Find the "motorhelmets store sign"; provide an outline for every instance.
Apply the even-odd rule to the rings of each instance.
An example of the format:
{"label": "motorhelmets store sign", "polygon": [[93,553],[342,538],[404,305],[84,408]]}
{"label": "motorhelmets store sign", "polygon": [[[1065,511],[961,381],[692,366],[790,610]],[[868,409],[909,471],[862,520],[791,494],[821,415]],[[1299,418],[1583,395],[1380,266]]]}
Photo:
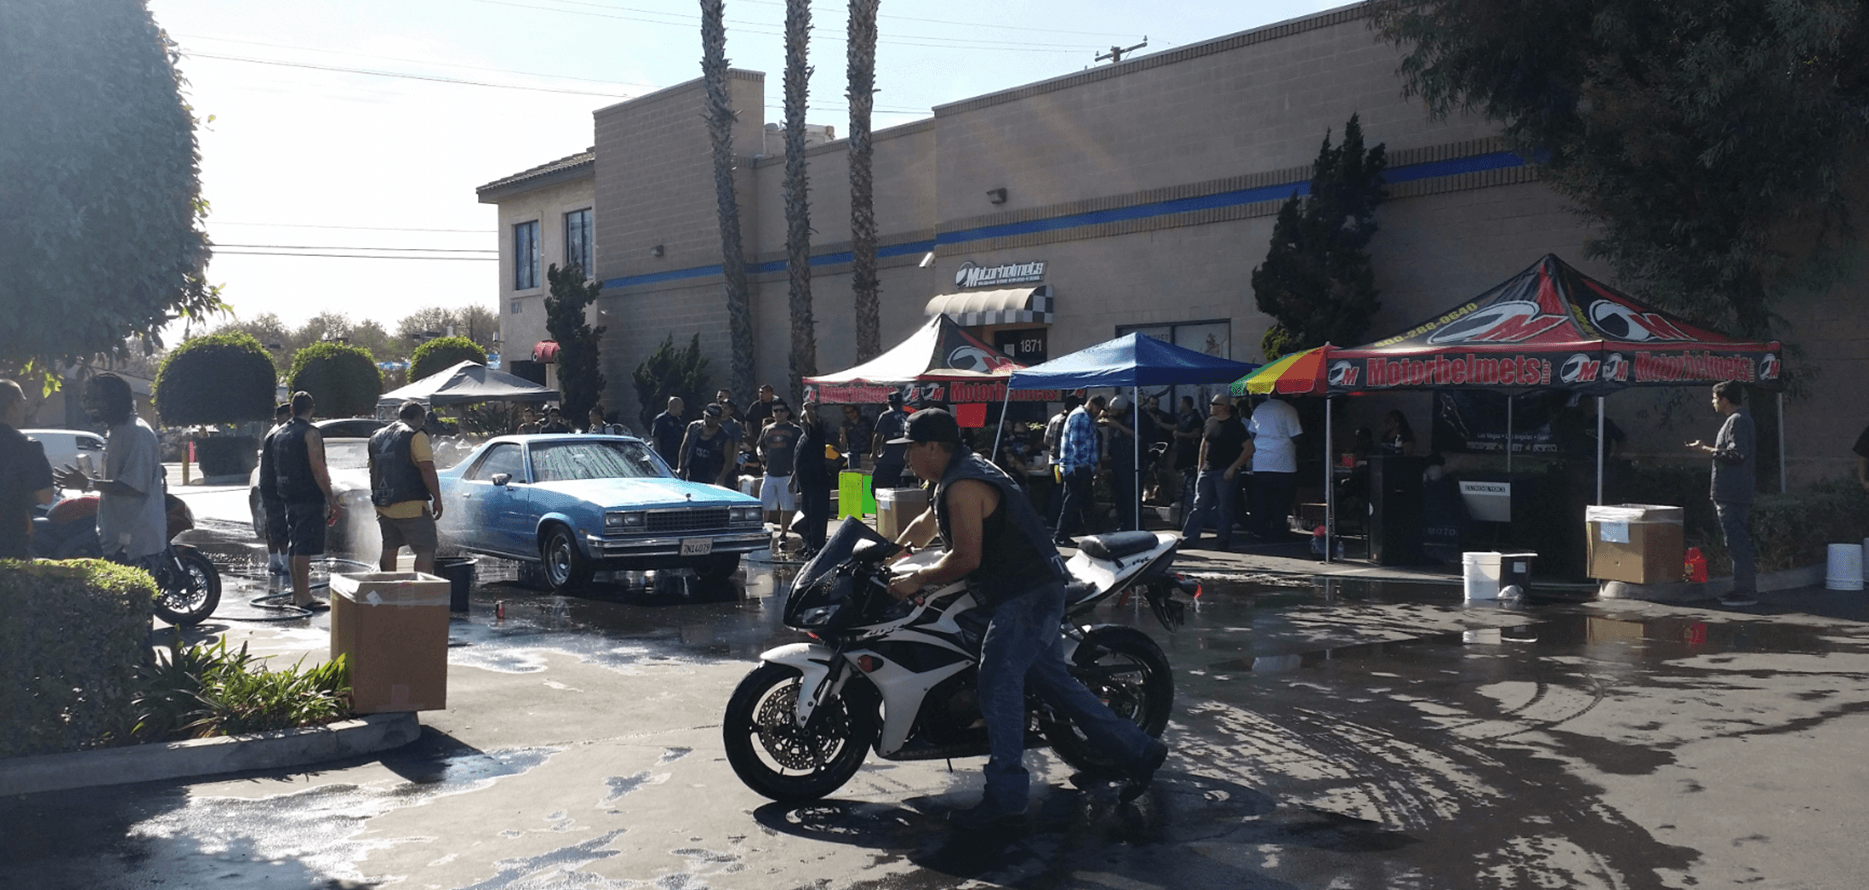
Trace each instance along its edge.
{"label": "motorhelmets store sign", "polygon": [[956,272],[954,281],[956,286],[962,288],[999,287],[1043,281],[1046,265],[1045,261],[1010,263],[994,266],[983,266],[967,261],[962,264]]}

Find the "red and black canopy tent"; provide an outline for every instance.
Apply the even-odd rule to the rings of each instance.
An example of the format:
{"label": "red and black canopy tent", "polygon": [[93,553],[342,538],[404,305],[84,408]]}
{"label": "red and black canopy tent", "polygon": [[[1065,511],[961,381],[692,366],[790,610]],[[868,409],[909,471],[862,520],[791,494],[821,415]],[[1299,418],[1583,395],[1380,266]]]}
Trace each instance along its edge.
{"label": "red and black canopy tent", "polygon": [[[1436,389],[1558,389],[1598,397],[1597,502],[1602,502],[1603,395],[1630,387],[1707,385],[1732,380],[1780,392],[1780,445],[1783,449],[1782,352],[1780,343],[1739,341],[1644,304],[1584,274],[1552,254],[1482,294],[1386,338],[1356,348],[1323,347],[1309,388],[1278,385],[1281,392],[1305,391],[1326,395]],[[1781,458],[1781,488],[1786,484]]]}

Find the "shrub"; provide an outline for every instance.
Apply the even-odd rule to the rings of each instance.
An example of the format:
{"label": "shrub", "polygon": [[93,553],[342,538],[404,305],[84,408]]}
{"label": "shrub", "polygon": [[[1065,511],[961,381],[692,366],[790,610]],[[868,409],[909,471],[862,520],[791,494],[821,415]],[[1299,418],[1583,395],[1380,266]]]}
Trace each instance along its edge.
{"label": "shrub", "polygon": [[325,724],[348,717],[349,677],[343,657],[303,670],[303,660],[285,671],[271,671],[249,653],[244,643],[238,651],[228,651],[225,636],[211,644],[201,643],[183,649],[176,638],[156,661],[139,672],[140,689],[135,698],[135,738],[148,741],[187,739],[259,732]]}
{"label": "shrub", "polygon": [[1848,478],[1819,482],[1799,491],[1759,496],[1754,505],[1751,522],[1759,571],[1776,571],[1825,563],[1828,543],[1858,543],[1869,536],[1869,501],[1856,481]]}
{"label": "shrub", "polygon": [[463,361],[471,361],[485,366],[488,359],[486,351],[472,340],[465,337],[451,336],[429,340],[416,349],[411,359],[407,378],[412,382],[422,379],[447,369]]}
{"label": "shrub", "polygon": [[120,730],[134,694],[137,670],[150,662],[151,654],[146,644],[157,589],[149,573],[100,560],[55,561],[0,561],[0,664],[0,757],[71,751],[98,744]]}
{"label": "shrub", "polygon": [[252,335],[239,331],[191,338],[164,357],[153,384],[156,409],[166,425],[222,424],[270,418],[274,406],[277,375],[270,355]]}
{"label": "shrub", "polygon": [[306,391],[314,397],[319,415],[329,417],[373,415],[377,398],[382,390],[382,375],[368,350],[334,342],[319,342],[299,350],[294,358],[289,385],[291,391]]}

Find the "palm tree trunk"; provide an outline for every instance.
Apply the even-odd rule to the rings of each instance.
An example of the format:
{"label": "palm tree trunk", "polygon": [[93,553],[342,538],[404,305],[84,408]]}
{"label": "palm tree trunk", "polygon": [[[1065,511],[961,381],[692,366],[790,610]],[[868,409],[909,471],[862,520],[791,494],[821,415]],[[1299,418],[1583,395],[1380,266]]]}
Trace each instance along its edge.
{"label": "palm tree trunk", "polygon": [[848,33],[848,98],[850,110],[849,157],[851,196],[852,279],[858,362],[866,361],[881,353],[879,282],[876,269],[877,232],[873,201],[871,117],[874,91],[878,0],[851,0]]}
{"label": "palm tree trunk", "polygon": [[791,349],[789,371],[790,392],[794,399],[802,397],[802,378],[817,375],[810,264],[811,237],[806,160],[806,111],[810,69],[807,64],[811,12],[808,0],[786,0],[784,97],[785,115],[785,170],[783,193],[787,230],[786,238]]}
{"label": "palm tree trunk", "polygon": [[731,347],[730,375],[734,392],[749,393],[754,389],[754,356],[755,344],[750,315],[750,299],[734,180],[732,128],[735,118],[728,87],[728,62],[725,55],[724,0],[701,0],[704,57],[702,64],[707,100],[706,117],[712,151]]}

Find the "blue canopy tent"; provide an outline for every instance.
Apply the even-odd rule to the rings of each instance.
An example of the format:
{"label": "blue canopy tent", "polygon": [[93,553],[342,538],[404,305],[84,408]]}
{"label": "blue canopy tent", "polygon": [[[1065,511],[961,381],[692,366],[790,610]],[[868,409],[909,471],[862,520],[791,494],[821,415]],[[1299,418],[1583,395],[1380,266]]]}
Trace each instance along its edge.
{"label": "blue canopy tent", "polygon": [[[1183,348],[1140,333],[1131,333],[1028,368],[1014,371],[1007,390],[1052,389],[1069,390],[1090,387],[1130,388],[1137,412],[1141,410],[1140,388],[1146,387],[1229,383],[1256,369],[1259,365],[1234,361]],[[1142,485],[1136,485],[1136,524],[1140,526]],[[1140,442],[1134,450],[1134,471],[1140,471]],[[999,440],[996,434],[994,454],[998,454]],[[1004,424],[1002,411],[1001,432]]]}

